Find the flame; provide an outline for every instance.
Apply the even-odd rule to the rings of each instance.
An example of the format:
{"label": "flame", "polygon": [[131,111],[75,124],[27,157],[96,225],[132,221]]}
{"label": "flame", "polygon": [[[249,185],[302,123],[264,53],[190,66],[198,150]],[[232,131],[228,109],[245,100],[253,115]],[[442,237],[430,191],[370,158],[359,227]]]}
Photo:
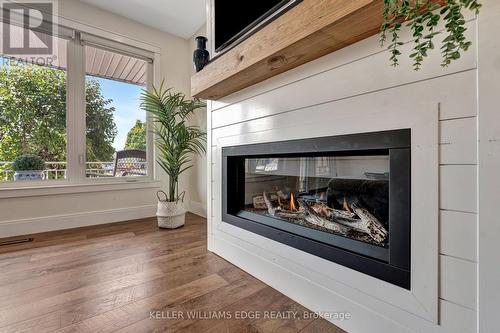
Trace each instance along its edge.
{"label": "flame", "polygon": [[344,196],[343,207],[344,210],[350,212],[348,213],[352,213],[352,211],[345,197]]}
{"label": "flame", "polygon": [[290,210],[292,211],[296,211],[298,210],[295,204],[295,198],[293,193],[291,193],[290,202]]}

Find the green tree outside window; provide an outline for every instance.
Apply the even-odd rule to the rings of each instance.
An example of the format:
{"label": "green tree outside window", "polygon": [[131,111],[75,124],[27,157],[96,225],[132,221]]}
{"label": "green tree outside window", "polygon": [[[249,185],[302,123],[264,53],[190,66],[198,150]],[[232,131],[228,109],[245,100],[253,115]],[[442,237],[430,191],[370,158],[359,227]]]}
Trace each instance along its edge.
{"label": "green tree outside window", "polygon": [[147,128],[146,123],[139,120],[137,120],[133,128],[128,132],[126,141],[124,149],[127,150],[131,149],[146,150],[146,134]]}
{"label": "green tree outside window", "polygon": [[[12,161],[20,155],[38,155],[46,161],[66,161],[66,154],[67,135],[66,128],[66,72],[62,70],[39,66],[23,65],[0,66],[0,161]],[[115,152],[112,144],[117,134],[117,130],[113,117],[114,107],[109,107],[113,100],[104,98],[98,81],[94,79],[87,79],[85,89],[86,93],[87,151],[87,161],[111,161]]]}

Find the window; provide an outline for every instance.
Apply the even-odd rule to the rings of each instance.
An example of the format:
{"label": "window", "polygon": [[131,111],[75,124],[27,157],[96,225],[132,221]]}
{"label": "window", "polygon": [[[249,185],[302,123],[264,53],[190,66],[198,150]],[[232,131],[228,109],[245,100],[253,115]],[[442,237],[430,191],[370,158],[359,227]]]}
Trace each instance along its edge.
{"label": "window", "polygon": [[[45,58],[39,58],[33,61],[28,58],[22,59],[5,55],[0,56],[0,183],[28,180],[34,181],[59,180],[66,179],[67,131],[66,125],[67,105],[66,101],[67,89],[67,79],[66,62],[67,40],[55,37],[58,52],[56,61],[47,62]],[[23,32],[22,28],[11,27],[15,37],[22,36]]]}
{"label": "window", "polygon": [[[103,180],[116,181],[128,179],[152,179],[152,166],[147,163],[152,151],[151,133],[148,133],[148,116],[140,108],[140,94],[151,85],[154,53],[92,35],[61,27],[65,34],[57,37],[46,35],[42,39],[54,38],[56,54],[51,62],[30,61],[25,57],[0,53],[0,187],[22,187],[56,181],[78,184]],[[24,29],[11,25],[11,30],[22,36]]]}
{"label": "window", "polygon": [[91,46],[85,46],[86,68],[86,159],[86,174],[87,178],[134,177],[147,176],[148,169],[147,162],[147,134],[146,113],[140,109],[140,96],[147,83],[147,61],[138,58]]}

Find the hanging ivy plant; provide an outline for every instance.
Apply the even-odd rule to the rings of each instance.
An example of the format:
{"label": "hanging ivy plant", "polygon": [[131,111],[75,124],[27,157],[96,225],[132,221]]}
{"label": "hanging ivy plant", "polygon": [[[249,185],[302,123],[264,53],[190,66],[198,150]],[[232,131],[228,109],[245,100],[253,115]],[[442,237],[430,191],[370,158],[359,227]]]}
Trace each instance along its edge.
{"label": "hanging ivy plant", "polygon": [[408,56],[412,59],[414,69],[419,71],[424,60],[428,55],[428,51],[435,48],[434,39],[440,32],[436,30],[440,21],[444,21],[445,26],[444,31],[445,37],[442,41],[441,51],[442,55],[442,66],[445,67],[461,57],[461,52],[468,50],[472,43],[465,37],[466,23],[463,13],[467,9],[479,15],[481,5],[478,0],[444,0],[444,5],[437,4],[435,0],[383,0],[383,23],[381,27],[380,42],[382,46],[386,43],[390,35],[390,43],[388,47],[391,55],[390,59],[392,66],[399,66],[400,48],[404,43],[400,41],[400,32],[404,21],[409,26],[412,32],[414,47],[412,53]]}

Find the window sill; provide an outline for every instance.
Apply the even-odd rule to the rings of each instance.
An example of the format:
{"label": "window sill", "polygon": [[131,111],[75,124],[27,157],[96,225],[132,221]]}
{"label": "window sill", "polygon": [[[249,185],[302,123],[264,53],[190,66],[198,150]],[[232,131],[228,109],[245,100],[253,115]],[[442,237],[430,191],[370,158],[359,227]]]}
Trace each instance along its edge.
{"label": "window sill", "polygon": [[140,180],[132,182],[109,182],[89,183],[71,184],[67,183],[61,184],[62,183],[47,185],[34,185],[32,188],[27,186],[23,187],[0,188],[0,199],[15,198],[53,195],[68,194],[88,193],[110,191],[115,191],[152,188],[160,188],[162,182],[154,180]]}

